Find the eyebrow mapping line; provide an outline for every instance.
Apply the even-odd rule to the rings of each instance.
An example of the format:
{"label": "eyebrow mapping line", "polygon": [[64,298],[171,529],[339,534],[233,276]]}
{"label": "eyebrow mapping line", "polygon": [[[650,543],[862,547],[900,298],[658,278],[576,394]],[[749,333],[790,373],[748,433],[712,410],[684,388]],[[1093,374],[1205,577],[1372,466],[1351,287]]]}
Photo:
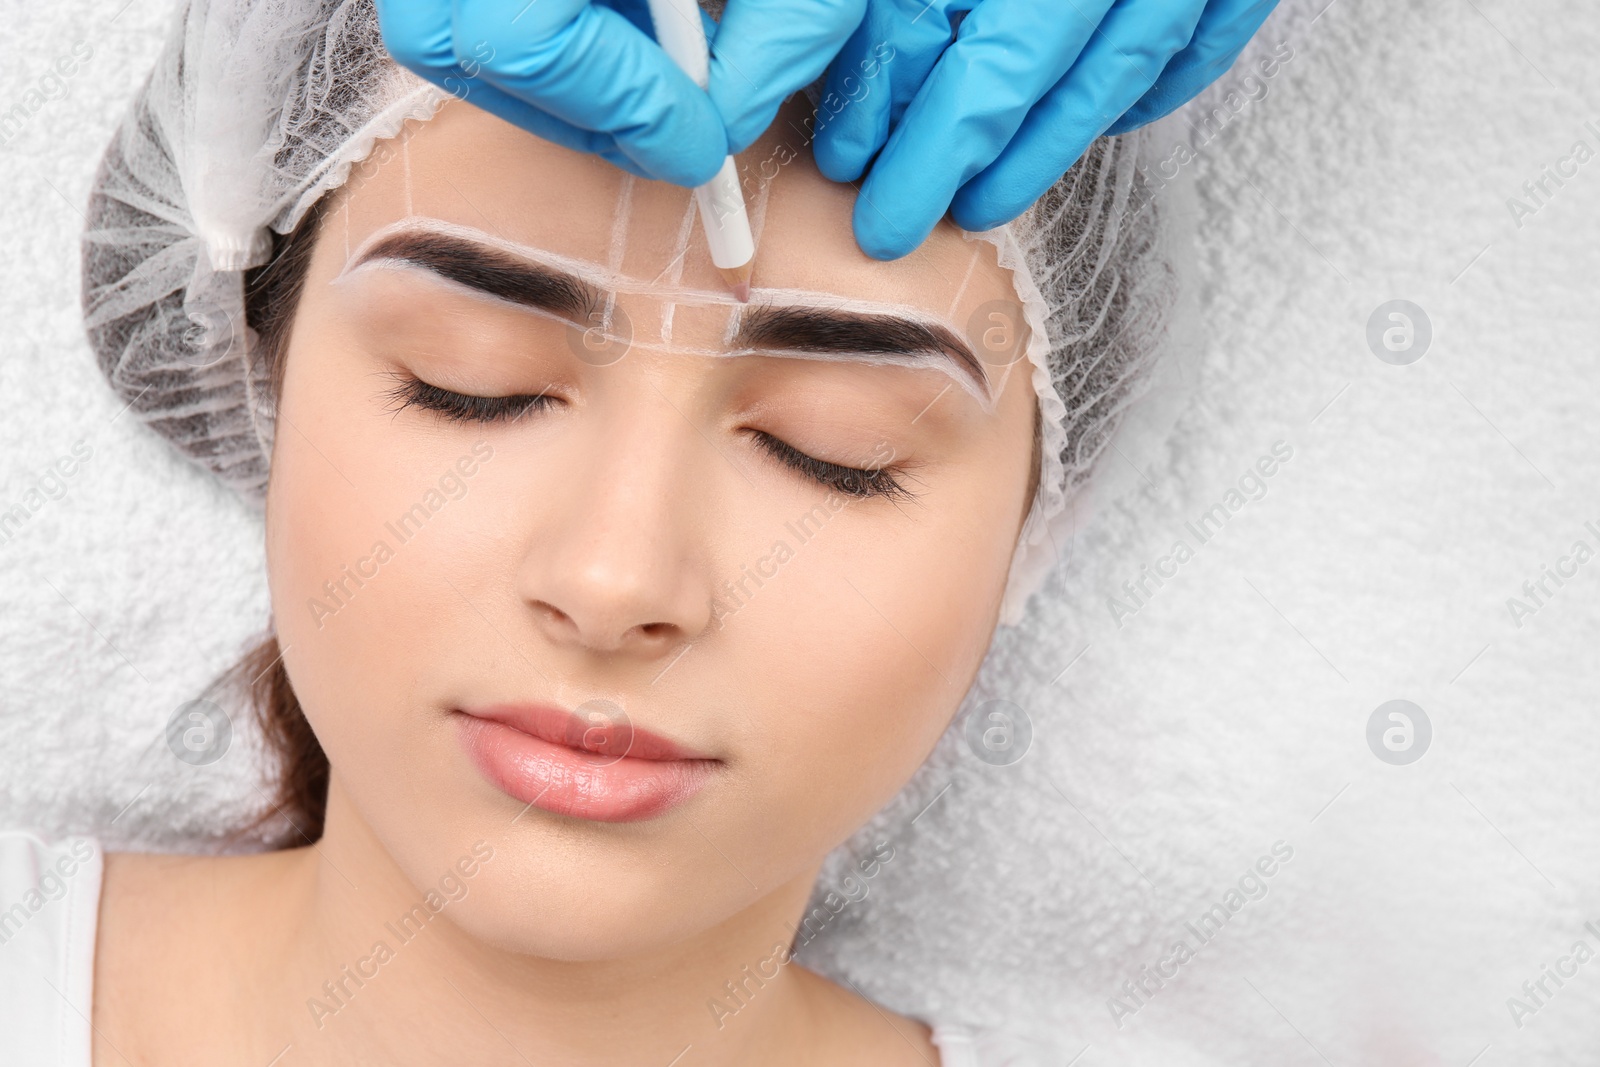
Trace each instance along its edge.
{"label": "eyebrow mapping line", "polygon": [[749,211],[753,242],[758,253],[759,251],[761,233],[764,227],[765,214],[768,203],[772,185],[770,178],[760,184],[755,193],[754,202]]}
{"label": "eyebrow mapping line", "polygon": [[426,217],[409,216],[370,234],[348,259],[335,282],[363,268],[417,267],[449,283],[583,330],[595,324],[588,321],[600,305],[619,292],[642,293],[675,303],[722,305],[731,311],[721,350],[629,339],[630,347],[708,356],[781,355],[943,369],[985,408],[994,406],[996,386],[949,320],[911,305],[857,299],[811,290],[756,287],[751,304],[740,303],[727,292],[647,283],[597,265],[493,236],[477,229]]}
{"label": "eyebrow mapping line", "polygon": [[[847,362],[939,371],[972,397],[984,411],[993,414],[997,399],[977,384],[969,373],[958,369],[947,354],[934,355],[927,350],[873,350],[841,344],[827,348],[807,348],[781,344],[711,348],[667,341],[652,342],[637,338],[625,339],[632,350],[717,358],[756,356],[799,358],[825,362]],[[355,271],[392,269],[417,272],[435,284],[461,291],[471,297],[554,322],[570,329],[586,329],[581,323],[547,308],[504,298],[452,279],[408,259],[372,256],[365,260]],[[604,333],[607,340],[619,339],[610,333]]]}
{"label": "eyebrow mapping line", "polygon": [[483,249],[474,243],[449,235],[401,232],[384,235],[378,240],[365,242],[338,278],[343,278],[362,267],[401,265],[421,267],[443,279],[512,304],[585,318],[601,299],[602,293],[566,272],[521,262],[496,250]]}
{"label": "eyebrow mapping line", "polygon": [[[629,223],[631,219],[634,182],[634,174],[624,172],[618,193],[608,251],[608,270],[614,274],[620,274],[620,269],[625,255]],[[608,324],[612,322],[617,294],[615,288],[608,288],[605,293],[605,303],[602,321]]]}
{"label": "eyebrow mapping line", "polygon": [[[689,243],[692,237],[694,223],[698,215],[698,209],[694,196],[686,199],[686,209],[681,219],[674,246],[675,256],[660,276],[670,276],[670,284],[677,285],[681,279]],[[677,303],[665,300],[662,307],[660,337],[663,342],[670,342]]]}
{"label": "eyebrow mapping line", "polygon": [[975,246],[972,255],[969,259],[958,288],[949,305],[948,314],[954,314],[967,287],[982,249]]}
{"label": "eyebrow mapping line", "polygon": [[724,289],[706,289],[677,285],[661,285],[655,280],[642,280],[596,264],[540,248],[509,241],[478,229],[425,216],[407,216],[372,233],[360,244],[340,274],[352,271],[376,244],[395,233],[435,233],[492,248],[514,257],[564,273],[589,286],[599,294],[609,291],[619,294],[640,294],[679,303],[723,306],[738,312],[758,306],[753,294],[761,294],[759,305],[789,306],[794,305],[817,306],[865,314],[898,317],[929,325],[941,325],[959,337],[960,329],[946,317],[933,314],[920,307],[899,303],[858,299],[831,292],[775,287],[753,287],[751,303],[742,303]]}
{"label": "eyebrow mapping line", "polygon": [[942,324],[858,313],[829,308],[762,305],[746,310],[733,341],[735,346],[758,348],[775,347],[827,353],[859,353],[892,357],[904,353],[923,353],[955,362],[984,392],[991,386],[986,373],[973,352]]}
{"label": "eyebrow mapping line", "polygon": [[359,246],[341,274],[348,273],[360,265],[370,249],[385,239],[399,233],[436,234],[487,247],[524,261],[566,274],[595,290],[598,302],[601,294],[609,292],[653,295],[662,299],[721,304],[734,307],[738,303],[731,293],[680,286],[665,286],[631,277],[589,261],[581,260],[544,249],[509,241],[475,228],[423,216],[407,216],[374,232]]}

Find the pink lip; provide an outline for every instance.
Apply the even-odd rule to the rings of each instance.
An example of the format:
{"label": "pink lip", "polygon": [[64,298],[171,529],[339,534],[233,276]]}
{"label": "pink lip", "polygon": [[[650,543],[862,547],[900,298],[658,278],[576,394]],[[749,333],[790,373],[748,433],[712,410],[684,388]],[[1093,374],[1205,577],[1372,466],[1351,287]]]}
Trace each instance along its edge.
{"label": "pink lip", "polygon": [[503,704],[457,711],[459,736],[469,756],[491,783],[519,801],[555,813],[603,822],[637,821],[658,815],[696,794],[705,784],[718,760],[698,754],[638,727],[616,726],[598,729],[571,712],[545,705]]}

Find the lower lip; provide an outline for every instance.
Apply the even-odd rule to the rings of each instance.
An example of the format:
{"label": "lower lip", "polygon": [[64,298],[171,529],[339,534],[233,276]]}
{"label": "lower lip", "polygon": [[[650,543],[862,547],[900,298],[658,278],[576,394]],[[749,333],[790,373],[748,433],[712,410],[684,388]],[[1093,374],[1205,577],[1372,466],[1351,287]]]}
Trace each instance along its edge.
{"label": "lower lip", "polygon": [[696,759],[654,760],[629,757],[601,757],[538,738],[499,722],[457,712],[459,735],[469,756],[490,782],[515,799],[548,812],[602,822],[631,822],[655,817],[695,795],[706,784],[715,760]]}

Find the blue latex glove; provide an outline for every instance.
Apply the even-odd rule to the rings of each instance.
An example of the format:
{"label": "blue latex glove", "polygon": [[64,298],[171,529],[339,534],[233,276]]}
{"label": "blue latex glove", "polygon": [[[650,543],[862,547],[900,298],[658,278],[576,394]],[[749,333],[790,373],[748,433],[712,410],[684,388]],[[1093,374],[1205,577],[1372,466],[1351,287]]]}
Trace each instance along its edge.
{"label": "blue latex glove", "polygon": [[713,49],[710,78],[724,107],[696,85],[658,48],[646,0],[378,0],[377,7],[384,43],[395,60],[440,87],[550,141],[595,154],[632,173],[692,187],[711,180],[728,154],[748,146],[771,122],[784,98],[818,78],[864,14],[867,0],[730,0],[720,27],[701,12]]}
{"label": "blue latex glove", "polygon": [[866,172],[854,210],[854,231],[863,250],[880,259],[898,258],[920,245],[948,209],[955,224],[972,231],[993,228],[1021,214],[1075,163],[1097,135],[1127,132],[1172,112],[1225,72],[1274,7],[1272,0],[870,0],[866,15],[828,72],[828,93],[817,119],[814,154],[821,173],[836,181],[857,181]]}

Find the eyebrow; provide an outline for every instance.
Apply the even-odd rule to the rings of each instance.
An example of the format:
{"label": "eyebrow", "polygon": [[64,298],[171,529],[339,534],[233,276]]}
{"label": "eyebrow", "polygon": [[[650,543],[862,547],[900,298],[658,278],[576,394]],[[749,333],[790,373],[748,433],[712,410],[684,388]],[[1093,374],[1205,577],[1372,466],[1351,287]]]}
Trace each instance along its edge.
{"label": "eyebrow", "polygon": [[985,372],[971,349],[946,327],[893,315],[861,313],[820,307],[758,305],[745,313],[734,341],[739,346],[754,348],[768,347],[804,352],[916,357],[931,354],[949,359],[974,380],[980,390],[987,390],[989,384]]}
{"label": "eyebrow", "polygon": [[584,321],[604,298],[598,289],[568,272],[528,261],[469,240],[445,234],[422,232],[400,232],[383,237],[369,248],[349,268],[377,260],[399,260],[422,267],[446,279],[500,299]]}
{"label": "eyebrow", "polygon": [[[986,371],[969,346],[947,327],[902,316],[814,306],[754,304],[746,308],[732,343],[734,347],[845,355],[862,354],[912,360],[931,355],[949,360],[985,393],[989,386]],[[504,300],[586,322],[606,297],[600,289],[569,272],[522,258],[466,238],[430,231],[400,231],[373,242],[347,270],[372,261],[396,260],[414,264],[453,282]]]}

